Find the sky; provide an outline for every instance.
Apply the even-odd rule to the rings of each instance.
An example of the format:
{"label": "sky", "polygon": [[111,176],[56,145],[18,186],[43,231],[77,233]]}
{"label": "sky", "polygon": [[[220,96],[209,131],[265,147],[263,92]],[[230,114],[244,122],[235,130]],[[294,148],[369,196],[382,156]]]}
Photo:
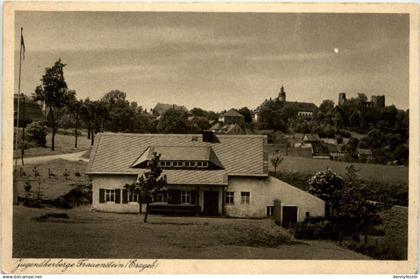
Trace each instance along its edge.
{"label": "sky", "polygon": [[107,92],[118,89],[127,93],[127,99],[149,109],[159,102],[182,105],[190,109],[197,107],[215,111],[246,106],[253,110],[266,99],[276,97],[283,84],[289,101],[301,101],[312,102],[318,105],[325,99],[330,99],[337,103],[339,92],[346,92],[348,97],[353,97],[360,93],[370,95],[386,95],[386,105],[395,104],[398,108],[407,109],[409,105],[409,15],[397,14],[346,14],[226,13],[150,12],[16,12],[15,31],[15,91],[17,92],[20,32],[22,26],[26,48],[25,59],[22,63],[22,92],[29,95],[34,91],[47,67],[51,67],[60,57],[65,65],[64,74],[68,87],[75,90],[80,98],[100,99]]}

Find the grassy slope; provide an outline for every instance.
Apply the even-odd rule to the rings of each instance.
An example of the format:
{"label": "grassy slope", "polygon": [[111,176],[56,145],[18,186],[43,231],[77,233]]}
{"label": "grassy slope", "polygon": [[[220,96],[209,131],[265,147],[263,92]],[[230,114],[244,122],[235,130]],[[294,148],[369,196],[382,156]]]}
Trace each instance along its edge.
{"label": "grassy slope", "polygon": [[[325,159],[314,159],[310,158],[286,156],[278,168],[279,171],[286,172],[299,172],[305,174],[315,174],[316,172],[330,168],[338,174],[343,176],[346,172],[346,167],[352,165],[361,170],[357,173],[361,179],[391,183],[408,183],[408,168],[403,166],[393,166],[374,164],[352,163],[342,162]],[[271,164],[269,169],[274,170]]]}
{"label": "grassy slope", "polygon": [[[34,192],[34,196],[37,196],[38,189],[40,188],[44,199],[53,199],[69,192],[73,188],[73,184],[87,184],[87,178],[84,174],[87,163],[82,161],[74,162],[59,159],[45,163],[33,165],[29,164],[22,167],[22,169],[25,175],[20,176],[18,171],[14,179],[18,192],[18,196],[23,197],[25,196],[24,186],[26,181],[30,182],[32,186],[32,191]],[[35,165],[40,175],[39,177],[34,177],[34,173],[33,171]],[[67,180],[63,175],[65,168],[69,174]],[[48,176],[48,168],[54,175],[56,176]],[[76,176],[76,172],[80,174],[80,176]]]}
{"label": "grassy slope", "polygon": [[[43,209],[36,209],[16,205],[14,209],[13,242],[13,257],[82,258],[170,258],[193,259],[310,259],[369,259],[364,256],[338,246],[331,242],[321,241],[295,243],[289,234],[283,228],[276,226],[271,219],[256,220],[221,218],[183,217],[166,217],[151,215],[148,224],[143,224],[139,215],[104,213],[91,211],[86,207],[76,208],[71,210]],[[64,212],[69,215],[70,219],[50,219],[45,222],[36,222],[33,218],[52,212]]]}
{"label": "grassy slope", "polygon": [[[55,150],[51,152],[51,147],[52,135],[50,132],[47,136],[47,147],[35,147],[25,150],[25,157],[29,157],[49,155],[53,155],[57,154],[77,152],[87,150],[90,148],[90,140],[88,140],[86,135],[78,136],[78,147],[74,149],[74,139],[75,141],[74,135],[69,134],[71,135],[56,134],[55,139]],[[20,149],[18,152],[18,156],[20,159]]]}

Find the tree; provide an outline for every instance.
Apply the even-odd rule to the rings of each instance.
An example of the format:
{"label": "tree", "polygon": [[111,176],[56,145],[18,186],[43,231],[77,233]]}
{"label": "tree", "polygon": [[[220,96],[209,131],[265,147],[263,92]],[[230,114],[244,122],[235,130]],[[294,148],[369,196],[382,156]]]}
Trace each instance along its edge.
{"label": "tree", "polygon": [[192,109],[191,108],[190,112],[193,116],[206,117],[208,116],[208,112],[207,112],[204,110],[200,108],[196,107]]}
{"label": "tree", "polygon": [[326,202],[328,206],[338,211],[340,210],[341,192],[344,186],[344,179],[328,168],[324,171],[317,172],[316,174],[309,179],[308,183],[310,186],[309,192],[322,199]]}
{"label": "tree", "polygon": [[331,100],[323,100],[319,108],[319,110],[325,114],[333,111],[333,110],[335,106],[334,102]]}
{"label": "tree", "polygon": [[161,155],[154,152],[151,159],[148,163],[149,170],[144,173],[138,180],[138,181],[132,184],[126,184],[125,187],[126,189],[135,193],[139,195],[138,203],[141,209],[141,203],[146,203],[146,210],[144,218],[144,222],[147,223],[147,219],[149,210],[149,205],[153,200],[153,196],[157,193],[162,192],[166,192],[167,179],[165,175],[162,176],[162,170],[159,166],[160,157]]}
{"label": "tree", "polygon": [[72,91],[69,91],[69,103],[68,101],[67,107],[71,115],[73,116],[74,120],[74,134],[75,138],[74,147],[77,148],[78,140],[78,130],[79,120],[81,112],[82,102],[76,98],[76,93],[74,90],[70,90]]}
{"label": "tree", "polygon": [[163,114],[159,120],[158,127],[157,127],[159,132],[164,133],[188,133],[189,129],[188,124],[187,114],[183,111],[178,109],[172,108],[170,109],[169,109]]}
{"label": "tree", "polygon": [[34,142],[40,146],[45,147],[46,143],[46,137],[48,133],[48,128],[45,126],[40,122],[33,122],[29,124],[27,128],[28,140]]}
{"label": "tree", "polygon": [[394,151],[393,154],[394,159],[397,160],[398,164],[402,164],[406,165],[408,164],[409,156],[409,149],[407,145],[403,144],[398,146],[397,146]]}
{"label": "tree", "polygon": [[137,103],[130,104],[128,100],[126,100],[126,93],[118,90],[112,90],[104,95],[101,99],[102,103],[105,105],[106,109],[105,121],[106,121],[108,129],[114,132],[127,131],[133,131],[135,122],[135,115],[137,107]]}
{"label": "tree", "polygon": [[251,111],[248,107],[243,107],[237,111],[244,116],[245,122],[245,123],[249,123],[248,124],[252,122],[253,120],[253,115]]}
{"label": "tree", "polygon": [[378,214],[380,208],[376,202],[365,199],[366,185],[358,178],[357,174],[358,170],[352,165],[346,168],[347,172],[345,178],[345,186],[342,192],[340,203],[340,210],[338,213],[338,222],[346,232],[354,234],[363,233],[365,237],[365,242],[367,242],[367,232],[372,226],[381,224],[381,220]]}
{"label": "tree", "polygon": [[91,102],[89,98],[87,98],[83,101],[81,101],[80,116],[83,122],[87,125],[88,131],[87,138],[89,139],[91,138],[92,122],[92,117],[93,112],[91,110]]}
{"label": "tree", "polygon": [[44,102],[47,107],[50,120],[50,124],[52,128],[52,137],[51,150],[54,150],[55,146],[55,136],[57,128],[58,114],[59,110],[65,106],[68,102],[70,96],[68,91],[67,84],[64,78],[64,74],[63,69],[66,65],[61,62],[61,58],[50,68],[46,68],[45,73],[41,79],[42,85],[37,86],[33,95],[34,101],[40,101]]}
{"label": "tree", "polygon": [[277,173],[277,169],[278,165],[282,162],[284,158],[282,156],[281,157],[277,151],[272,155],[271,161],[272,165],[273,165],[275,174]]}

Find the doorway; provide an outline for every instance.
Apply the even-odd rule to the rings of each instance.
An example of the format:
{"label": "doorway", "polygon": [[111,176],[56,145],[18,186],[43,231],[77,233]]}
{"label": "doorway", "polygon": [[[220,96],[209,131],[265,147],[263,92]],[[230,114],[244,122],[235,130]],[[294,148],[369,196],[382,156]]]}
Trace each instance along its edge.
{"label": "doorway", "polygon": [[204,205],[203,214],[207,216],[215,216],[219,215],[219,192],[217,191],[204,191]]}
{"label": "doorway", "polygon": [[282,209],[283,214],[282,215],[282,226],[286,228],[292,227],[292,226],[296,225],[297,221],[298,206],[283,206]]}

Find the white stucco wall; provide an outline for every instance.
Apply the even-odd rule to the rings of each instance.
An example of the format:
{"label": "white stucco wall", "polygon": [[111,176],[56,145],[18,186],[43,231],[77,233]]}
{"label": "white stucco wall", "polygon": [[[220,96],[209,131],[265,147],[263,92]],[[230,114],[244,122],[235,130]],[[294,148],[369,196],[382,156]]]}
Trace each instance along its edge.
{"label": "white stucco wall", "polygon": [[[234,192],[234,205],[225,204],[223,209],[224,200],[223,187],[219,186],[177,186],[181,190],[199,190],[199,203],[203,212],[204,197],[204,191],[219,191],[219,214],[223,213],[227,216],[232,217],[237,217],[262,218],[266,217],[266,206],[274,206],[274,200],[277,199],[281,201],[282,206],[298,206],[298,221],[304,221],[306,212],[313,216],[325,216],[325,202],[318,198],[310,194],[273,177],[264,178],[246,177],[229,177],[229,185],[225,187],[225,191],[229,191]],[[125,175],[91,175],[92,187],[92,208],[101,211],[109,212],[132,213],[139,213],[139,203],[122,203],[122,192],[121,195],[121,203],[108,202],[104,203],[99,203],[99,189],[122,189],[125,184],[135,182],[137,177],[136,175],[129,176]],[[250,192],[250,204],[241,204],[241,192]]]}
{"label": "white stucco wall", "polygon": [[[281,201],[282,206],[298,206],[298,221],[303,221],[307,211],[312,216],[325,216],[325,202],[322,200],[308,193],[286,183],[280,180],[270,176],[271,177],[261,179],[241,177],[229,177],[229,185],[226,189],[226,191],[235,192],[234,197],[234,205],[225,205],[225,215],[233,217],[246,217],[261,218],[266,216],[266,206],[274,206],[274,200],[277,199]],[[250,192],[250,204],[241,204],[241,192]]]}
{"label": "white stucco wall", "polygon": [[136,181],[137,175],[128,176],[126,175],[92,175],[90,176],[92,183],[92,208],[101,211],[109,212],[132,213],[139,213],[139,204],[136,202],[126,203],[122,203],[122,192],[120,203],[111,202],[99,203],[99,189],[123,189],[124,185],[128,183],[132,183]]}

